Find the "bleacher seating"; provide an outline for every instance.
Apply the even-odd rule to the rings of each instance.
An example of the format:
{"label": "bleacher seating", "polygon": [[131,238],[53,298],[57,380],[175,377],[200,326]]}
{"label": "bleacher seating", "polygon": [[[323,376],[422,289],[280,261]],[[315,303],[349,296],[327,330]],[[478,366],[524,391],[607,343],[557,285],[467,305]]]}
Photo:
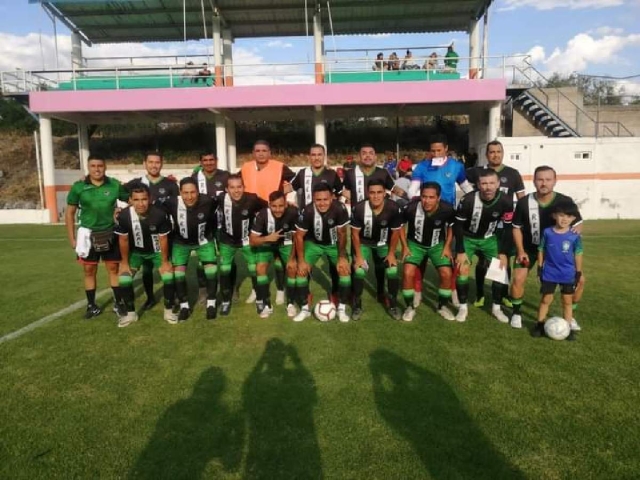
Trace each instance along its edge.
{"label": "bleacher seating", "polygon": [[325,74],[325,83],[369,83],[390,82],[419,81],[459,80],[461,75],[457,72],[429,71],[425,70],[397,70],[399,71],[339,72],[329,73]]}
{"label": "bleacher seating", "polygon": [[72,81],[60,82],[58,85],[58,90],[104,90],[127,89],[179,88],[197,87],[195,88],[210,87],[213,85],[213,78],[207,77],[204,83],[201,79],[196,83],[191,82],[189,79],[178,76],[171,77],[168,75],[128,75],[116,78],[115,76],[101,76],[79,77]]}

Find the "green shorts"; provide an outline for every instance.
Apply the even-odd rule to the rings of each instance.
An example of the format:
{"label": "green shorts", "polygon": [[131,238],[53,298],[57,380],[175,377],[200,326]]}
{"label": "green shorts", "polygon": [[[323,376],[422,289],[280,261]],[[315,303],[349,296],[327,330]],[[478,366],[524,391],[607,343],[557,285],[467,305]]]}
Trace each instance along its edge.
{"label": "green shorts", "polygon": [[493,234],[492,237],[475,239],[477,238],[464,237],[464,249],[470,261],[474,255],[481,257],[487,260],[490,260],[498,257],[498,238]]}
{"label": "green shorts", "polygon": [[240,250],[248,266],[249,265],[256,265],[256,257],[252,249],[249,245],[236,246],[223,243],[219,243],[220,257],[220,266],[229,266],[233,264],[235,257],[236,252]]}
{"label": "green shorts", "polygon": [[323,245],[310,241],[304,241],[304,254],[305,262],[312,266],[315,265],[322,256],[326,256],[331,265],[336,266],[338,261],[338,245]]}
{"label": "green shorts", "polygon": [[292,245],[261,245],[263,246],[252,248],[255,258],[256,264],[266,263],[270,263],[274,261],[274,259],[279,258],[283,264],[287,263],[290,257],[292,249]]}
{"label": "green shorts", "polygon": [[187,266],[191,252],[195,250],[197,254],[199,261],[204,264],[216,263],[217,255],[215,245],[215,241],[212,240],[202,245],[186,245],[178,243],[174,243],[172,250],[172,264],[175,266]]}
{"label": "green shorts", "polygon": [[142,265],[146,263],[150,263],[156,268],[160,268],[162,261],[161,254],[158,252],[148,253],[134,252],[129,253],[129,266],[134,270],[138,270]]}
{"label": "green shorts", "polygon": [[451,260],[443,256],[445,242],[442,242],[432,247],[423,246],[411,240],[408,240],[408,245],[410,252],[410,256],[405,261],[406,263],[410,263],[417,266],[420,266],[425,258],[431,261],[435,268],[446,267],[451,267]]}
{"label": "green shorts", "polygon": [[374,246],[366,245],[361,244],[361,253],[363,258],[370,264],[372,260],[376,263],[381,262],[386,258],[389,253],[389,249],[387,245],[378,246]]}
{"label": "green shorts", "polygon": [[532,247],[525,248],[525,252],[529,258],[529,263],[528,267],[516,261],[514,263],[514,268],[525,268],[532,269],[537,262],[538,250],[536,246]]}

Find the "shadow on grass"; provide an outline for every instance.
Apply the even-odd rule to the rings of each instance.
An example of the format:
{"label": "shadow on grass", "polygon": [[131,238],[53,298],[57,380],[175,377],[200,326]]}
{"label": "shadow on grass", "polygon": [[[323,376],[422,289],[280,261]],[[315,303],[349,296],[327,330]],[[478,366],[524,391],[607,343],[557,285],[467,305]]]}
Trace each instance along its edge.
{"label": "shadow on grass", "polygon": [[376,404],[381,415],[393,429],[409,442],[432,478],[493,478],[525,479],[524,475],[496,449],[468,415],[452,388],[438,375],[419,367],[388,350],[379,349],[370,354],[370,367],[373,379],[373,391]]}
{"label": "shadow on grass", "polygon": [[273,338],[267,341],[263,354],[245,382],[243,389],[243,402],[248,425],[248,449],[244,477],[248,479],[313,479],[322,478],[321,457],[314,424],[313,410],[317,401],[317,396],[314,378],[301,362],[295,347],[284,344],[279,338]]}
{"label": "shadow on grass", "polygon": [[167,409],[158,422],[154,434],[129,474],[130,479],[197,479],[201,477],[208,463],[215,459],[225,471],[232,472],[238,469],[242,458],[243,438],[243,420],[241,415],[233,412],[222,402],[222,395],[226,386],[226,377],[220,368],[213,367],[204,371],[199,378],[190,397],[179,401]]}

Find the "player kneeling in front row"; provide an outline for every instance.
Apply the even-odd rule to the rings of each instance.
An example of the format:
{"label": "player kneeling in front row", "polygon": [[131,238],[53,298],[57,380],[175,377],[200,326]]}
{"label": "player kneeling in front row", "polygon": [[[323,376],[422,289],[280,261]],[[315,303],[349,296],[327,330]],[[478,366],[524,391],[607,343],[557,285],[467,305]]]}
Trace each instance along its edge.
{"label": "player kneeling in front row", "polygon": [[289,318],[293,318],[297,313],[294,303],[297,267],[293,245],[293,237],[298,216],[298,211],[295,207],[287,205],[285,195],[282,191],[275,191],[269,195],[269,206],[258,212],[251,231],[249,239],[256,261],[256,295],[258,303],[262,305],[261,318],[268,318],[273,312],[270,299],[270,287],[268,273],[269,265],[277,258],[282,264],[286,265],[286,282],[287,314]]}
{"label": "player kneeling in front row", "polygon": [[[538,311],[538,321],[533,331],[533,337],[545,336],[544,325],[557,286],[560,286],[562,299],[563,317],[567,323],[571,324],[573,316],[573,295],[582,275],[583,249],[580,235],[572,231],[571,227],[578,215],[578,207],[571,201],[561,201],[554,208],[552,215],[555,221],[555,226],[544,230],[538,252],[538,271],[541,282],[541,299]],[[570,330],[567,340],[575,340],[574,330]]]}
{"label": "player kneeling in front row", "polygon": [[188,263],[192,251],[196,251],[199,261],[203,264],[206,281],[207,296],[206,311],[206,318],[212,320],[216,318],[217,312],[216,300],[217,288],[217,259],[214,236],[216,228],[216,201],[205,195],[199,195],[196,180],[187,176],[180,181],[180,196],[176,198],[168,198],[162,205],[172,218],[175,232],[172,254],[176,292],[180,307],[178,318],[179,322],[187,320],[191,312],[189,306],[186,273]]}
{"label": "player kneeling in front row", "polygon": [[294,321],[302,321],[312,315],[309,305],[309,279],[312,267],[322,256],[326,257],[329,263],[337,267],[339,278],[339,294],[338,319],[342,322],[348,322],[350,319],[346,311],[346,304],[349,300],[351,292],[351,282],[349,262],[346,249],[347,241],[347,226],[349,222],[349,214],[345,207],[338,201],[333,199],[331,187],[326,184],[319,184],[313,188],[313,203],[305,207],[296,225],[297,231],[294,237],[296,255],[298,262],[297,291],[298,301],[301,308],[300,312],[294,317]]}
{"label": "player kneeling in front row", "polygon": [[[456,261],[460,272],[456,282],[457,289],[460,305],[456,320],[461,322],[465,321],[468,313],[467,301],[469,289],[469,273],[471,261],[473,254],[490,262],[493,258],[499,258],[501,269],[506,270],[509,252],[512,244],[511,224],[513,215],[513,206],[512,199],[506,197],[499,189],[500,182],[498,175],[494,170],[487,169],[479,173],[478,186],[479,191],[469,193],[463,197],[458,207],[454,229],[456,240]],[[494,281],[492,285],[492,291],[493,303],[491,312],[496,319],[503,323],[508,323],[509,319],[501,310],[503,288],[501,283]],[[495,231],[501,221],[503,225],[504,233],[499,241]]]}
{"label": "player kneeling in front row", "polygon": [[172,265],[169,261],[169,247],[168,236],[171,232],[171,224],[165,212],[159,208],[150,204],[150,195],[149,188],[145,185],[141,183],[134,185],[130,185],[130,206],[120,212],[115,230],[118,237],[120,250],[122,259],[119,265],[119,282],[121,298],[126,308],[127,312],[121,316],[118,323],[118,327],[125,327],[139,319],[135,310],[133,279],[137,271],[145,262],[149,262],[159,270],[163,283],[164,303],[165,307],[164,319],[171,324],[177,323],[177,317],[172,310],[174,298],[174,282]]}
{"label": "player kneeling in front row", "polygon": [[[455,320],[454,314],[447,306],[452,297],[451,282],[452,277],[451,252],[451,247],[453,236],[452,226],[455,219],[455,211],[453,206],[441,200],[441,186],[435,182],[427,182],[421,185],[420,197],[409,202],[402,210],[402,222],[408,224],[407,241],[407,246],[403,246],[404,269],[403,282],[403,295],[406,307],[401,319],[405,321],[412,321],[415,315],[414,302],[414,284],[416,272],[425,259],[430,260],[438,272],[439,278],[438,301],[438,313],[447,320]],[[396,245],[393,241],[390,247],[391,251],[395,251]]]}
{"label": "player kneeling in front row", "polygon": [[[352,316],[355,321],[362,316],[362,295],[365,279],[370,263],[383,264],[386,272],[388,287],[389,313],[396,319],[400,320],[401,314],[397,305],[397,296],[399,288],[399,277],[395,249],[390,249],[388,244],[397,245],[402,227],[399,208],[395,202],[386,198],[385,181],[374,179],[367,184],[368,199],[357,204],[352,208],[351,228],[352,248],[354,256],[353,263],[354,272],[353,279],[353,288],[354,300]],[[381,285],[377,285],[379,291],[385,288]]]}

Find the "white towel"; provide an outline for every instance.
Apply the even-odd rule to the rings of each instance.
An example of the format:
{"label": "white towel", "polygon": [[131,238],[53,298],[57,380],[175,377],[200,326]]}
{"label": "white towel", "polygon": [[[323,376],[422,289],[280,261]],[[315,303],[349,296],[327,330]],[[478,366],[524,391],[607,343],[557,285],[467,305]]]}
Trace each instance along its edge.
{"label": "white towel", "polygon": [[91,235],[92,231],[89,229],[84,227],[80,227],[77,231],[76,238],[76,246],[75,250],[79,258],[86,258],[89,254],[91,247]]}

